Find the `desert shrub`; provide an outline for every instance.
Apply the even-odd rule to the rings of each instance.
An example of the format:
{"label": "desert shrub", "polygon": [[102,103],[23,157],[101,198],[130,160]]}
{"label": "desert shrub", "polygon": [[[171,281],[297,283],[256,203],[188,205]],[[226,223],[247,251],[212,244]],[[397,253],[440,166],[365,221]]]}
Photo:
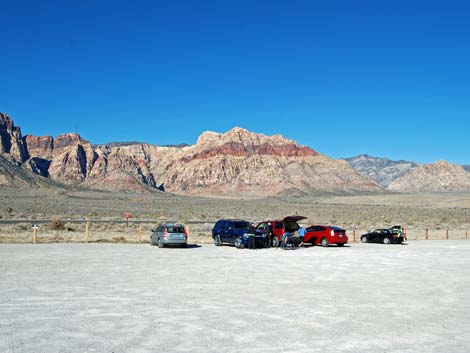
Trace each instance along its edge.
{"label": "desert shrub", "polygon": [[6,211],[10,216],[13,212],[13,209],[11,207],[7,207],[6,210]]}
{"label": "desert shrub", "polygon": [[126,242],[126,238],[123,236],[116,236],[118,237],[113,237],[113,241],[118,242]]}
{"label": "desert shrub", "polygon": [[53,230],[61,230],[65,229],[65,226],[63,222],[59,219],[53,219],[49,224],[49,228]]}

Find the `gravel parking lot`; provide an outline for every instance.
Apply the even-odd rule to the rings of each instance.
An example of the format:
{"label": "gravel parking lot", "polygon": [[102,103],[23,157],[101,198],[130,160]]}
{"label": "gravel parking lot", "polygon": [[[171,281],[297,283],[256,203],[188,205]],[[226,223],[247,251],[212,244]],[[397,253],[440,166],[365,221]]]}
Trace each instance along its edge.
{"label": "gravel parking lot", "polygon": [[470,352],[470,241],[417,241],[404,245],[355,244],[344,248],[328,248],[314,247],[288,251],[276,249],[238,250],[232,247],[196,246],[185,249],[161,249],[147,245],[123,244],[0,244],[0,352],[68,353],[85,352],[129,353],[162,352],[362,352]]}

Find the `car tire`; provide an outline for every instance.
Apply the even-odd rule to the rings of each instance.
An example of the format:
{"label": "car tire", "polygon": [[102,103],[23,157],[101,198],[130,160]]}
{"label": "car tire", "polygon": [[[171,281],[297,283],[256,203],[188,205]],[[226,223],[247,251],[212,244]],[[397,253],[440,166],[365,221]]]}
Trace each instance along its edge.
{"label": "car tire", "polygon": [[340,247],[344,247],[345,244],[343,243],[337,243],[337,246]]}
{"label": "car tire", "polygon": [[244,247],[243,241],[241,237],[239,236],[235,238],[234,244],[237,249],[243,249]]}
{"label": "car tire", "polygon": [[164,248],[164,244],[159,240],[161,239],[158,239],[157,244],[159,248]]}
{"label": "car tire", "polygon": [[321,246],[324,247],[328,247],[329,243],[327,239],[326,238],[322,238],[321,242]]}
{"label": "car tire", "polygon": [[362,236],[361,238],[361,242],[364,243],[368,243],[368,241],[367,236]]}
{"label": "car tire", "polygon": [[385,237],[383,240],[383,244],[384,244],[388,245],[392,243],[391,242],[389,238]]}
{"label": "car tire", "polygon": [[221,240],[220,235],[216,234],[214,237],[214,245],[216,246],[220,246],[222,245],[222,241]]}
{"label": "car tire", "polygon": [[272,242],[272,247],[275,248],[279,247],[280,243],[278,238],[275,236],[274,235]]}

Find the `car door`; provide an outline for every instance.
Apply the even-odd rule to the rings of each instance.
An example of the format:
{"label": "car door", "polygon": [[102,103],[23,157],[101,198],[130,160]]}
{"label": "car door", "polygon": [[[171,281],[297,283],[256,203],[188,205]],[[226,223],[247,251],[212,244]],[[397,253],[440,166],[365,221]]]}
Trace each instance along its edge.
{"label": "car door", "polygon": [[273,231],[276,236],[280,239],[284,233],[284,226],[283,222],[279,222],[279,221],[274,223]]}
{"label": "car door", "polygon": [[380,232],[379,230],[375,230],[370,233],[368,239],[369,237],[369,242],[377,242],[380,236]]}
{"label": "car door", "polygon": [[219,233],[222,241],[228,241],[228,233],[227,235],[228,226],[229,222],[225,221],[220,224]]}
{"label": "car door", "polygon": [[319,238],[319,227],[317,226],[313,226],[308,228],[307,229],[307,236],[308,237],[304,238],[304,242],[311,243],[312,245],[317,244],[318,244]]}

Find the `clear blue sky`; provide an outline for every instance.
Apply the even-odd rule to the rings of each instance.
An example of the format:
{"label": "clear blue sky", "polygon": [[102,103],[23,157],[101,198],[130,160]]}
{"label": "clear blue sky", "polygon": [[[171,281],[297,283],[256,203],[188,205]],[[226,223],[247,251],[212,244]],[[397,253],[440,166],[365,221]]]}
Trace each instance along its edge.
{"label": "clear blue sky", "polygon": [[443,158],[456,163],[470,163],[470,5],[460,1],[253,1],[105,1],[95,0],[45,1],[0,0],[0,75],[1,79],[0,110],[7,112],[26,133],[56,135],[74,130],[93,143],[137,140],[156,144],[193,143],[204,129],[223,132],[235,126],[268,134],[281,133],[332,157],[347,157],[361,153],[427,162]]}

